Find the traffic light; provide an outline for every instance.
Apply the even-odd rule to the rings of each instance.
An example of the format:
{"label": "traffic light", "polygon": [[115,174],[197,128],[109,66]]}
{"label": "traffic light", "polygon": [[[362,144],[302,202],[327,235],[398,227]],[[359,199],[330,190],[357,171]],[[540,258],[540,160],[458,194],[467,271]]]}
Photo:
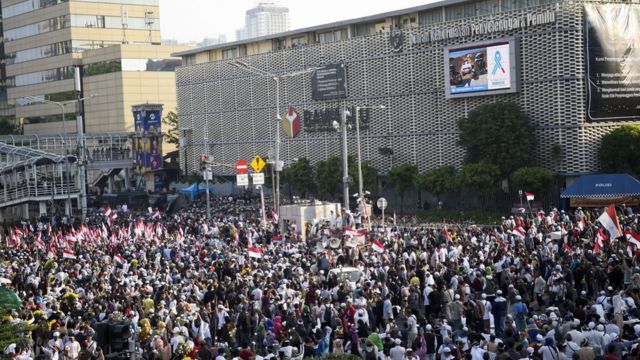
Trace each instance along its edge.
{"label": "traffic light", "polygon": [[201,154],[200,159],[200,168],[202,171],[206,170],[208,159],[207,155],[203,154]]}

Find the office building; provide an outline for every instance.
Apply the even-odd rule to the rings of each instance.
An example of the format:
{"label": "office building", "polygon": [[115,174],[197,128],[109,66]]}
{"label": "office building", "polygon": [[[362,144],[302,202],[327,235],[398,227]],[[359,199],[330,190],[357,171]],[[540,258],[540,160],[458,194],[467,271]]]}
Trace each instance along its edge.
{"label": "office building", "polygon": [[236,31],[236,40],[250,39],[273,34],[284,32],[289,30],[289,10],[285,7],[279,6],[275,3],[260,3],[254,8],[247,10],[245,17],[245,27]]}
{"label": "office building", "polygon": [[[62,116],[60,107],[42,101],[69,101],[75,99],[73,74],[75,66],[82,66],[85,112],[85,132],[125,132],[134,130],[130,105],[141,103],[163,103],[167,111],[175,109],[174,68],[180,59],[170,57],[171,52],[189,47],[160,46],[159,0],[2,0],[3,27],[6,70],[7,97],[10,105],[14,105],[15,121],[22,125],[25,134],[43,134],[62,133]],[[71,104],[66,107],[67,132],[75,133],[75,106]]]}
{"label": "office building", "polygon": [[[273,151],[276,126],[276,83],[263,73],[285,75],[316,67],[326,76],[324,85],[308,74],[286,77],[280,81],[280,118],[299,121],[299,133],[283,131],[280,155],[285,164],[304,156],[315,162],[341,154],[341,138],[331,125],[333,121],[340,121],[340,110],[357,106],[385,105],[386,109],[371,109],[360,113],[363,158],[384,173],[392,166],[407,162],[415,163],[421,171],[444,165],[462,166],[465,150],[458,145],[457,120],[479,105],[502,101],[517,102],[532,120],[538,145],[534,150],[537,163],[558,173],[568,175],[599,171],[598,150],[602,136],[623,124],[637,124],[640,117],[636,88],[620,86],[629,82],[617,78],[629,72],[615,70],[616,64],[601,63],[617,57],[595,56],[604,47],[632,43],[613,39],[598,43],[598,25],[613,27],[603,32],[611,37],[627,35],[627,31],[614,29],[638,18],[619,19],[614,17],[638,13],[638,5],[608,1],[516,0],[448,0],[407,9],[182,52],[183,66],[177,69],[176,77],[183,146],[181,150],[182,169],[194,169],[198,162],[198,154],[207,152],[220,162],[229,164]],[[349,132],[349,154],[355,154],[354,132]],[[605,21],[590,21],[590,16],[611,16]],[[634,54],[626,49],[614,49],[619,56]],[[607,81],[592,78],[605,75],[615,77]],[[631,7],[619,12],[615,7]],[[608,71],[600,65],[613,65]],[[220,172],[232,173],[228,169],[220,168]]]}

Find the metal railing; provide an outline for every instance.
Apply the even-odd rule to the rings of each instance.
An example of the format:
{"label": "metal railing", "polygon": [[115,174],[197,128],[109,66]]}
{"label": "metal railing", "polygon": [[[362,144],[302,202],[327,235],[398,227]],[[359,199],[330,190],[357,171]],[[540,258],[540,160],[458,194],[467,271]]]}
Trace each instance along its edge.
{"label": "metal railing", "polygon": [[52,185],[45,185],[41,183],[37,184],[25,184],[18,186],[9,186],[0,190],[0,204],[4,204],[14,202],[26,201],[30,199],[51,197],[58,199],[67,195],[67,190],[71,194],[78,194],[79,190],[75,184],[71,184],[67,187],[66,181]]}

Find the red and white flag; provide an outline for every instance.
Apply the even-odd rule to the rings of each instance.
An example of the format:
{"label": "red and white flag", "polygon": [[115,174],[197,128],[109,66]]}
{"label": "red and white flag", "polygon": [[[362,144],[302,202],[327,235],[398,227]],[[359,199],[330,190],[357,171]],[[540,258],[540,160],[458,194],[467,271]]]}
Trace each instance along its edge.
{"label": "red and white flag", "polygon": [[382,244],[376,239],[373,239],[372,242],[372,249],[377,252],[379,253],[383,253],[384,252],[384,248]]}
{"label": "red and white flag", "polygon": [[450,242],[451,240],[451,236],[449,232],[448,231],[446,223],[444,223],[443,226],[443,234],[446,241],[446,242]]}
{"label": "red and white flag", "polygon": [[584,231],[585,227],[586,227],[585,223],[584,218],[581,218],[577,225],[577,227],[580,231]]}
{"label": "red and white flag", "polygon": [[569,254],[573,254],[574,250],[565,242],[563,245],[564,250]]}
{"label": "red and white flag", "polygon": [[276,213],[274,209],[271,209],[271,217],[273,222],[278,222],[279,217],[277,213]]}
{"label": "red and white flag", "polygon": [[363,229],[355,230],[349,227],[346,227],[344,231],[345,235],[347,235],[353,238],[358,242],[362,244],[366,241],[367,230]]}
{"label": "red and white flag", "polygon": [[516,227],[511,231],[512,235],[513,235],[520,238],[525,238],[526,234],[525,230],[521,227]]}
{"label": "red and white flag", "polygon": [[106,206],[108,207],[106,207],[104,212],[104,216],[109,217],[111,215],[112,211],[109,205]]}
{"label": "red and white flag", "polygon": [[256,258],[261,258],[262,256],[262,250],[259,248],[254,247],[251,240],[249,236],[247,236],[248,246],[248,251],[249,257]]}
{"label": "red and white flag", "polygon": [[525,192],[526,200],[529,201],[533,201],[535,199],[535,195],[533,193]]}
{"label": "red and white flag", "polygon": [[629,231],[626,231],[625,236],[626,234],[626,239],[629,244],[632,244],[638,248],[640,248],[640,235],[638,234],[633,233]]}
{"label": "red and white flag", "polygon": [[272,236],[272,241],[277,242],[279,242],[283,240],[283,237],[279,234],[277,234]]}
{"label": "red and white flag", "polygon": [[604,227],[609,233],[611,239],[615,239],[623,235],[623,233],[619,224],[615,208],[615,207],[612,203],[606,210],[606,211],[601,214],[598,220]]}
{"label": "red and white flag", "polygon": [[599,249],[604,246],[604,241],[609,239],[608,238],[601,228],[598,228],[598,230],[595,237],[594,252],[597,253],[601,250]]}
{"label": "red and white flag", "polygon": [[76,259],[76,257],[73,250],[69,248],[65,248],[62,250],[63,254],[63,258],[66,259]]}
{"label": "red and white flag", "polygon": [[114,262],[119,263],[117,264],[122,264],[123,262],[123,257],[119,254],[115,254],[113,258]]}

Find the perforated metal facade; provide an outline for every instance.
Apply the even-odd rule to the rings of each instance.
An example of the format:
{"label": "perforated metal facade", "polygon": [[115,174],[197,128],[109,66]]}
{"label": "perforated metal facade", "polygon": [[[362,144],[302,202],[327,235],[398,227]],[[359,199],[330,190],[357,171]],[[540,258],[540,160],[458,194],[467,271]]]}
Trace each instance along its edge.
{"label": "perforated metal facade", "polygon": [[[280,104],[283,110],[288,106],[310,110],[350,106],[385,105],[386,109],[370,110],[370,128],[361,132],[363,158],[385,173],[392,165],[407,162],[417,163],[421,171],[445,164],[460,167],[465,151],[456,144],[458,138],[456,120],[478,105],[503,100],[513,101],[521,105],[533,121],[539,146],[534,150],[538,164],[566,175],[598,171],[597,150],[601,136],[625,122],[585,123],[586,94],[584,72],[585,64],[583,42],[583,1],[561,1],[551,4],[495,14],[491,19],[505,19],[526,13],[537,14],[553,9],[556,15],[554,23],[482,36],[478,35],[414,46],[406,41],[402,52],[394,52],[389,41],[389,33],[379,33],[332,43],[319,43],[244,57],[243,61],[271,73],[282,74],[324,64],[343,61],[347,64],[348,84],[348,98],[344,101],[312,101],[309,75],[286,78],[281,84]],[[176,75],[180,128],[186,129],[181,149],[182,169],[191,172],[197,168],[199,154],[205,152],[204,138],[208,138],[208,151],[218,163],[233,164],[239,159],[250,159],[257,154],[266,155],[274,143],[275,119],[275,82],[269,78],[252,74],[230,65],[230,59],[180,67]],[[520,68],[520,91],[514,94],[445,99],[443,48],[514,36],[519,42]],[[281,158],[286,162],[305,156],[314,163],[340,153],[341,139],[337,132],[307,133],[303,130],[299,137],[291,139],[282,137]],[[477,17],[403,30],[405,40],[435,27],[452,26],[483,18]],[[390,147],[394,153],[392,160],[379,154],[380,147]],[[355,155],[354,133],[350,132],[349,152]],[[562,149],[560,159],[553,155],[558,146]],[[217,171],[228,174],[230,169],[220,167]]]}

